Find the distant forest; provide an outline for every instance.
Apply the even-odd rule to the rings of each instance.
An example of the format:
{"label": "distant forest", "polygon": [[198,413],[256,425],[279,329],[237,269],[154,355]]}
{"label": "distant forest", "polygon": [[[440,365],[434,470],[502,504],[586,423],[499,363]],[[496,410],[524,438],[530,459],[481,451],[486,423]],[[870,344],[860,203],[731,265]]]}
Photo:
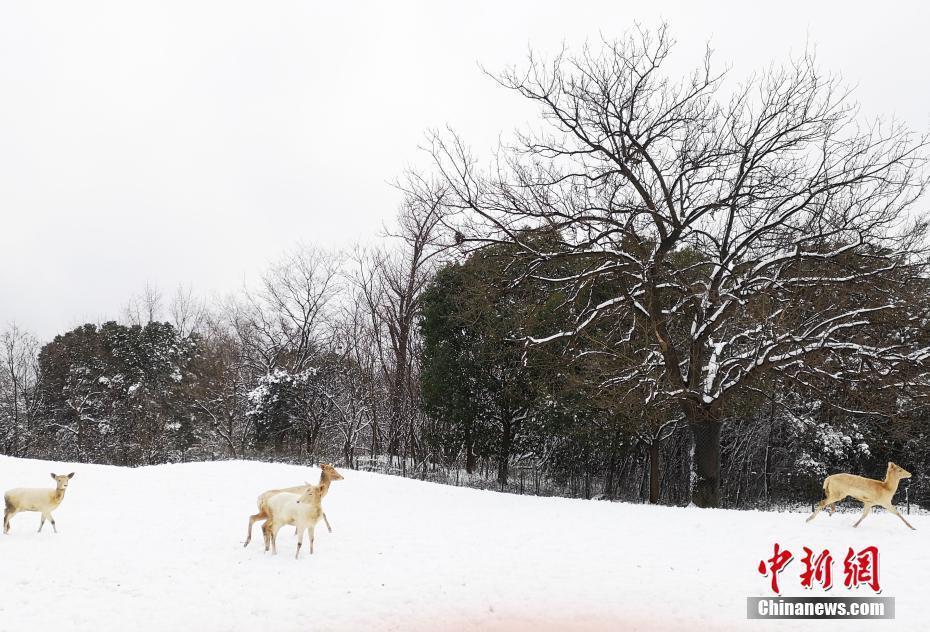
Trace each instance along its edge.
{"label": "distant forest", "polygon": [[339,465],[514,492],[737,508],[793,507],[820,499],[823,476],[843,470],[881,479],[890,460],[915,473],[897,500],[930,507],[930,280],[926,234],[927,140],[894,123],[862,121],[843,87],[803,56],[760,72],[743,84],[732,84],[705,59],[683,78],[664,72],[672,42],[662,27],[551,59],[537,59],[497,77],[502,88],[538,106],[539,119],[484,161],[451,131],[428,136],[429,167],[400,178],[404,199],[387,246],[345,252],[301,248],[284,254],[256,285],[217,305],[182,289],[168,295],[149,285],[111,322],[85,324],[45,342],[13,324],[0,333],[0,452],[7,455],[134,466],[177,461],[242,458],[308,463],[331,459]]}

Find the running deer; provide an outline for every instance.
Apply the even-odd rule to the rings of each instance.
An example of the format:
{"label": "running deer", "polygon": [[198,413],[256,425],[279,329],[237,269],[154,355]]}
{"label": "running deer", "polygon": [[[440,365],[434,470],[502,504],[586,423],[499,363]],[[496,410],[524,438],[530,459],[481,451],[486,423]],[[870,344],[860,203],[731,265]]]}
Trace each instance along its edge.
{"label": "running deer", "polygon": [[75,474],[57,475],[52,472],[51,476],[56,482],[56,489],[34,488],[18,488],[7,491],[4,495],[5,506],[4,521],[4,534],[8,534],[10,530],[10,519],[20,512],[32,511],[41,513],[41,519],[38,531],[41,532],[47,519],[51,522],[54,532],[57,533],[57,527],[51,512],[59,506],[63,499],[70,480]]}
{"label": "running deer", "polygon": [[266,553],[270,547],[273,554],[277,555],[276,542],[278,532],[284,525],[295,525],[298,539],[295,559],[299,559],[305,531],[309,531],[310,555],[314,552],[315,529],[317,523],[324,514],[321,507],[322,491],[322,486],[311,486],[301,495],[290,493],[280,493],[270,498],[265,506],[269,517],[262,527],[264,536]]}
{"label": "running deer", "polygon": [[[303,494],[313,487],[321,487],[321,498],[327,495],[331,481],[340,480],[344,478],[331,464],[320,464],[321,472],[319,484],[315,486],[309,483],[301,486],[269,490],[261,494],[257,499],[258,513],[254,514],[249,517],[247,538],[243,546],[246,547],[250,544],[253,526],[256,521],[268,519],[267,505],[269,500],[280,493]],[[329,532],[333,532],[324,511],[321,515]]]}
{"label": "running deer", "polygon": [[889,462],[884,480],[880,481],[846,473],[835,474],[827,477],[823,485],[825,497],[818,505],[807,521],[811,521],[819,512],[828,506],[831,515],[835,509],[835,503],[843,500],[850,495],[864,503],[863,513],[853,527],[858,527],[864,518],[869,515],[873,506],[878,505],[898,516],[909,528],[914,529],[892,504],[892,499],[898,488],[900,480],[912,477],[910,473],[894,463]]}

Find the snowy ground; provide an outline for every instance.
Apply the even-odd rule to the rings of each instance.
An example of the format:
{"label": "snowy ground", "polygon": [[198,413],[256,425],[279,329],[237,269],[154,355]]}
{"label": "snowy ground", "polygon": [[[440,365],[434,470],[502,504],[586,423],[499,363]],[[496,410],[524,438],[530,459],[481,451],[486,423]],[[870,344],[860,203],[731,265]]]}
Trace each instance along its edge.
{"label": "snowy ground", "polygon": [[[60,533],[37,533],[39,514],[16,515],[10,536],[0,536],[0,630],[102,631],[115,630],[274,630],[612,630],[861,629],[869,628],[920,629],[930,618],[925,582],[930,564],[930,517],[909,516],[917,531],[910,531],[893,515],[876,512],[854,531],[854,515],[821,516],[808,525],[801,514],[687,509],[501,494],[348,471],[323,502],[335,533],[318,526],[315,554],[295,562],[293,530],[282,530],[277,558],[263,552],[258,527],[250,549],[241,547],[256,495],[267,488],[317,480],[318,469],[247,462],[202,463],[130,469],[0,458],[0,488],[52,485],[48,472],[76,472],[63,504],[55,513]],[[833,596],[873,595],[867,588],[854,592],[842,587],[842,558],[848,547],[879,546],[882,596],[896,596],[896,621],[746,621],[746,596],[770,596],[768,581],[755,570],[760,559],[771,557],[775,540],[797,556],[780,578],[784,595],[812,595],[799,586],[801,547],[830,548],[836,558]]]}

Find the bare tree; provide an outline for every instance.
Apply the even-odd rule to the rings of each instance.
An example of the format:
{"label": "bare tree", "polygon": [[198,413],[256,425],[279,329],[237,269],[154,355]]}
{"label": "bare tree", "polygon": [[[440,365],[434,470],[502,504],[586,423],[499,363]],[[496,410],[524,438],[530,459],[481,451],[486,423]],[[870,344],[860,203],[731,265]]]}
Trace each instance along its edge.
{"label": "bare tree", "polygon": [[124,320],[130,325],[134,325],[143,326],[148,323],[157,321],[161,318],[163,298],[161,291],[153,284],[146,282],[145,286],[141,294],[137,295],[132,295],[127,305],[124,309]]}
{"label": "bare tree", "polygon": [[334,360],[319,373],[325,374],[319,388],[330,406],[328,428],[337,432],[344,463],[351,468],[357,467],[357,453],[366,434],[374,429],[384,391],[379,358],[377,354],[376,334],[363,292],[357,290],[341,311],[333,341]]}
{"label": "bare tree", "polygon": [[243,345],[246,359],[255,373],[269,373],[281,367],[297,374],[307,368],[316,348],[329,335],[327,330],[330,304],[340,289],[340,266],[343,258],[341,254],[301,247],[287,254],[266,272],[257,291],[246,293],[244,302],[232,306],[232,321]]}
{"label": "bare tree", "polygon": [[252,418],[245,414],[247,407],[247,394],[251,385],[246,366],[242,361],[240,343],[235,331],[221,315],[205,315],[203,321],[203,332],[197,364],[198,379],[192,394],[193,406],[208,419],[210,432],[218,439],[216,450],[222,450],[232,458],[240,458],[246,454],[254,431]]}
{"label": "bare tree", "polygon": [[[438,230],[443,187],[435,182],[426,180],[410,173],[399,186],[406,195],[398,216],[398,227],[392,235],[401,244],[399,249],[362,251],[356,254],[353,280],[367,308],[374,336],[373,343],[377,351],[380,365],[389,386],[388,424],[386,429],[387,453],[394,455],[416,453],[416,432],[412,425],[416,419],[415,402],[416,319],[418,314],[420,294],[433,274],[435,259],[442,251]],[[376,426],[373,436],[373,453],[380,449],[380,429]]]}
{"label": "bare tree", "polygon": [[192,288],[179,285],[176,289],[168,308],[169,315],[172,323],[181,337],[186,337],[202,328],[205,322],[207,315],[205,306],[203,301],[194,295]]}
{"label": "bare tree", "polygon": [[[692,501],[699,506],[719,505],[720,429],[733,396],[752,390],[764,374],[790,379],[851,379],[873,383],[926,358],[906,333],[893,341],[881,324],[904,309],[907,284],[923,272],[924,219],[912,220],[927,181],[924,169],[927,139],[914,137],[903,125],[878,121],[864,124],[837,79],[821,75],[810,55],[770,68],[735,86],[726,85],[707,60],[688,78],[675,82],[662,72],[673,44],[664,26],[654,31],[639,29],[626,38],[545,61],[531,57],[525,71],[509,70],[498,77],[499,84],[538,105],[548,130],[518,135],[516,146],[502,148],[490,169],[483,169],[455,135],[435,135],[431,151],[444,182],[445,220],[463,246],[503,242],[515,245],[531,275],[548,282],[572,304],[575,320],[535,342],[576,337],[594,323],[615,322],[613,343],[623,346],[647,331],[632,369],[609,378],[615,388],[640,390],[677,405],[691,430],[694,444]],[[556,245],[529,237],[541,229],[558,236]],[[550,272],[557,261],[573,261],[561,274]]]}
{"label": "bare tree", "polygon": [[34,436],[31,431],[39,402],[37,388],[39,374],[37,365],[38,343],[34,336],[22,329],[14,323],[0,334],[0,439],[2,448],[5,453],[17,456],[25,455]]}

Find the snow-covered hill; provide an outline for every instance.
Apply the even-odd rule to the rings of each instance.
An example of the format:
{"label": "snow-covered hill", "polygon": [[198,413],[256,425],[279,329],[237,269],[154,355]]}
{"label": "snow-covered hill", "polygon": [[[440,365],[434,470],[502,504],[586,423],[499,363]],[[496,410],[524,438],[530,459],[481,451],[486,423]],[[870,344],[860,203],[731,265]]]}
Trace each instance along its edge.
{"label": "snow-covered hill", "polygon": [[[39,514],[16,515],[10,536],[0,536],[0,630],[98,631],[119,630],[367,630],[798,629],[798,622],[746,621],[746,596],[770,595],[768,580],[755,569],[760,560],[771,557],[775,541],[797,557],[780,577],[784,595],[817,595],[799,587],[802,546],[834,551],[834,596],[873,595],[867,587],[852,592],[842,585],[842,558],[849,547],[879,546],[882,595],[897,597],[897,621],[881,623],[889,628],[916,629],[930,620],[930,602],[924,588],[930,562],[930,518],[909,516],[917,531],[910,531],[893,515],[877,512],[853,530],[854,514],[823,516],[807,525],[803,515],[675,508],[498,494],[346,470],[323,503],[335,532],[318,525],[315,554],[295,562],[293,530],[281,531],[278,557],[263,553],[258,527],[250,549],[241,546],[257,494],[267,488],[317,480],[318,469],[248,462],[197,463],[132,469],[0,458],[0,490],[20,486],[53,486],[48,472],[76,472],[63,504],[55,513],[60,533],[37,533]],[[815,629],[863,630],[867,622],[821,621],[806,623]]]}

